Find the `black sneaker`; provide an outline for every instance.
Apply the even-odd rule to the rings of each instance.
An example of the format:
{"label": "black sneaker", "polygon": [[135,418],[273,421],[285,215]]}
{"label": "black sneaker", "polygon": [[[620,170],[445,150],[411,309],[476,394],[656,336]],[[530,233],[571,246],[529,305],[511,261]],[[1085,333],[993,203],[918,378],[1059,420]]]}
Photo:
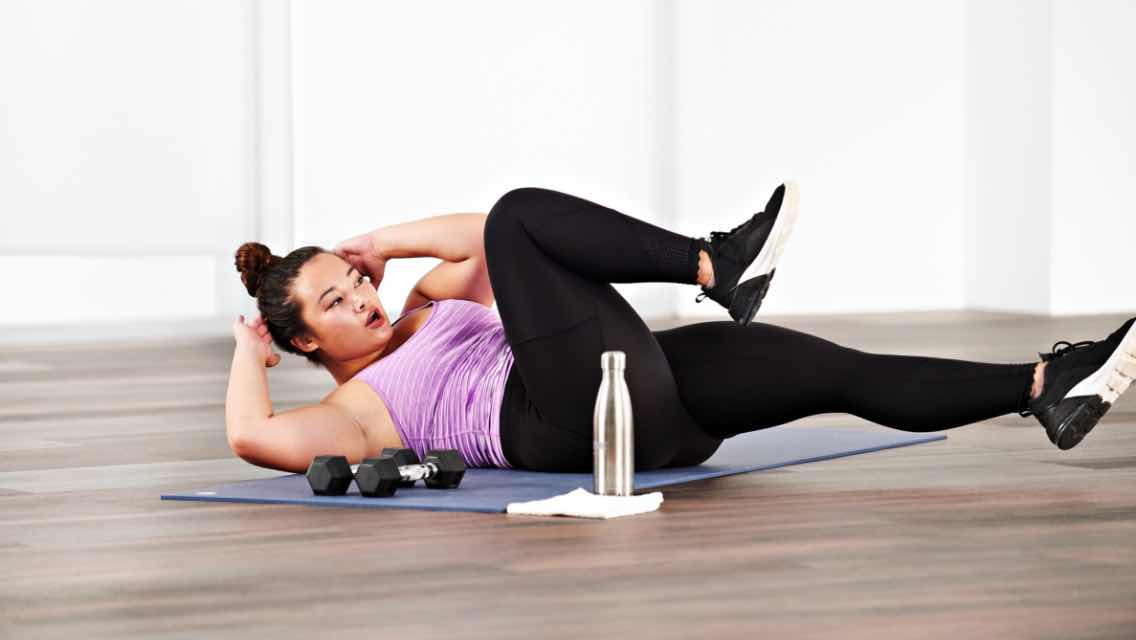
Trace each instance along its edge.
{"label": "black sneaker", "polygon": [[1037,354],[1047,364],[1044,370],[1042,391],[1037,399],[1030,399],[1027,410],[1018,412],[1022,417],[1035,416],[1044,427],[1049,438],[1059,449],[1066,450],[1078,444],[1111,407],[1128,387],[1136,373],[1136,317],[1128,320],[1119,328],[1102,341],[1083,341],[1076,343],[1061,341],[1054,344],[1052,352]]}
{"label": "black sneaker", "polygon": [[799,196],[796,184],[790,181],[776,187],[763,211],[755,214],[748,220],[727,232],[713,231],[701,242],[713,266],[715,287],[708,289],[704,286],[695,301],[699,303],[708,296],[727,309],[733,319],[744,326],[750,322],[760,306],[775,272],[775,268],[797,216]]}

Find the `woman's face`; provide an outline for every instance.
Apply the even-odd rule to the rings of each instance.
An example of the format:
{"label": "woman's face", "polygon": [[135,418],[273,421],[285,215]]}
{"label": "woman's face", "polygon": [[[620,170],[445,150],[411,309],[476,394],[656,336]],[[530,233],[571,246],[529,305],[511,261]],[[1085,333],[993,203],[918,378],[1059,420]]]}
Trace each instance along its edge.
{"label": "woman's face", "polygon": [[[320,253],[306,262],[293,282],[292,294],[301,304],[301,315],[312,333],[305,338],[297,337],[292,340],[298,347],[309,352],[318,347],[322,350],[326,360],[345,361],[360,358],[382,350],[390,340],[393,331],[386,315],[380,304],[375,286],[349,263],[333,253]],[[367,326],[377,312],[379,320]]]}

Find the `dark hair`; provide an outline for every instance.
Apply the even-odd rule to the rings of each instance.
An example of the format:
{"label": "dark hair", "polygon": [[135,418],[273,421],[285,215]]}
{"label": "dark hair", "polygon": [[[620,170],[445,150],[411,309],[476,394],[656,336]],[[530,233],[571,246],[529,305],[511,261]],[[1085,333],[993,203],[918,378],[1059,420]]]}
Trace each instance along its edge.
{"label": "dark hair", "polygon": [[319,349],[309,352],[298,349],[290,340],[295,336],[310,332],[301,315],[301,303],[291,298],[291,286],[303,265],[316,255],[330,252],[320,246],[307,246],[296,249],[283,258],[272,254],[268,247],[261,243],[249,242],[240,246],[235,253],[235,266],[248,293],[257,299],[257,306],[275,343],[281,350],[304,357],[317,366],[324,366],[318,356]]}

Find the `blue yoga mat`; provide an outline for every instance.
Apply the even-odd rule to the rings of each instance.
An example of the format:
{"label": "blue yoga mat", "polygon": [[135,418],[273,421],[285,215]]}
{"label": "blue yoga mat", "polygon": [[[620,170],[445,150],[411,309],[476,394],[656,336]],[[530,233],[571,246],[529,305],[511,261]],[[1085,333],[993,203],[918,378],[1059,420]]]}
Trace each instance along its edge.
{"label": "blue yoga mat", "polygon": [[[400,488],[394,496],[385,498],[368,498],[360,495],[355,483],[344,496],[318,496],[313,494],[304,474],[289,474],[273,478],[242,481],[197,491],[160,495],[163,500],[207,501],[417,509],[493,513],[505,512],[508,503],[542,499],[569,492],[578,487],[593,491],[592,475],[587,473],[554,473],[474,467],[466,471],[459,488],[450,490],[426,489],[421,482],[410,488]],[[742,434],[727,439],[713,456],[701,465],[636,472],[635,478],[636,493],[674,484],[853,455],[884,449],[945,439],[946,435],[885,431],[869,431],[781,426]]]}

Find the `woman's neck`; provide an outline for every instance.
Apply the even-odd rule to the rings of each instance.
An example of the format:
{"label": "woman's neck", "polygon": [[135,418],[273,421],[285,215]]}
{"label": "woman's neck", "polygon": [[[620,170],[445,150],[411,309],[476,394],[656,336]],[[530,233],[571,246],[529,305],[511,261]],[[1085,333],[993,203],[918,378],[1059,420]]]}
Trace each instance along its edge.
{"label": "woman's neck", "polygon": [[[350,380],[363,369],[391,353],[410,338],[424,323],[423,317],[418,317],[408,323],[400,322],[413,314],[417,314],[429,306],[434,306],[435,301],[429,301],[395,320],[392,324],[393,332],[391,338],[381,350],[374,354],[370,354],[356,359],[325,364],[326,368],[336,381],[337,385],[341,385]],[[431,311],[430,316],[435,312]]]}

